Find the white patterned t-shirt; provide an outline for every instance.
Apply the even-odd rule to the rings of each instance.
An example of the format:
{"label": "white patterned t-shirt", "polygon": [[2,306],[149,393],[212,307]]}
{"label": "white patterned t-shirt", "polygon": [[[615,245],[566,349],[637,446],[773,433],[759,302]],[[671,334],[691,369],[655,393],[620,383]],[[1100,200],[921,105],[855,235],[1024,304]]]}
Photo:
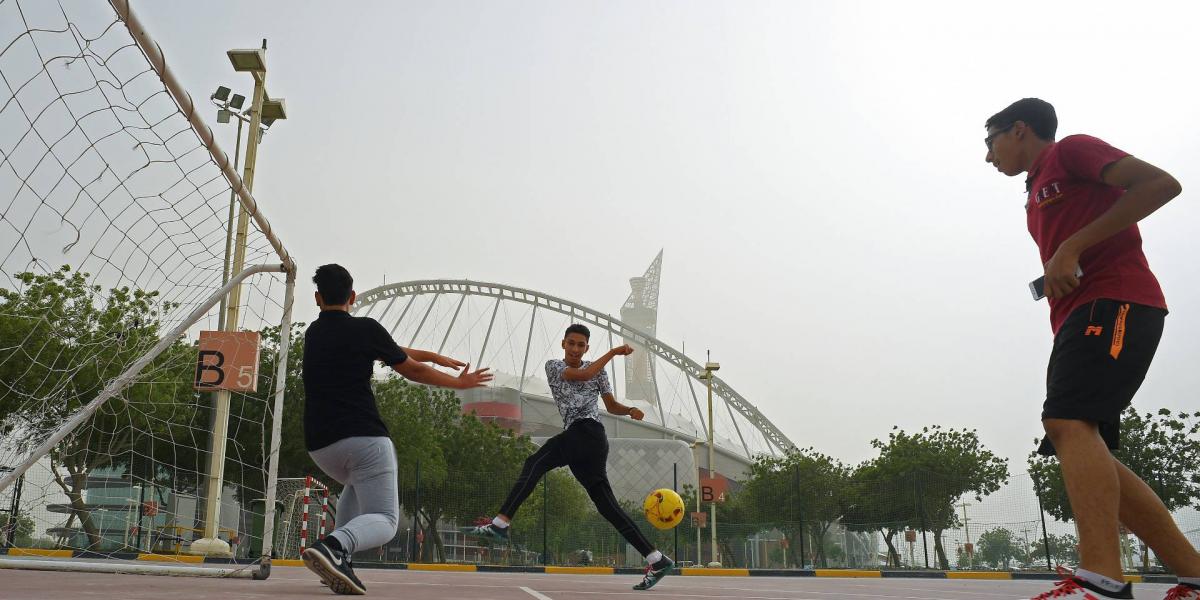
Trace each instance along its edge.
{"label": "white patterned t-shirt", "polygon": [[[557,407],[563,419],[564,429],[579,420],[588,418],[599,421],[599,413],[598,398],[604,394],[613,394],[606,370],[602,370],[595,376],[590,379],[582,381],[570,381],[562,378],[563,371],[568,367],[564,360],[556,359],[547,362],[545,367],[548,382]],[[586,368],[593,362],[584,360],[579,368]]]}

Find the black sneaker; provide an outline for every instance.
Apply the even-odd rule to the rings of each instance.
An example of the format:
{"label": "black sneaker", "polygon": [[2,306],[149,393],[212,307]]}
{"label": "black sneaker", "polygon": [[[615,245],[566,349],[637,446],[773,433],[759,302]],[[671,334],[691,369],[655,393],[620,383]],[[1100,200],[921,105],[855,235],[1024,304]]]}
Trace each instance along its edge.
{"label": "black sneaker", "polygon": [[657,584],[661,579],[670,574],[675,565],[674,561],[665,556],[654,564],[647,567],[642,582],[633,586],[633,590],[647,590]]}
{"label": "black sneaker", "polygon": [[[329,587],[330,583],[324,576],[319,574],[319,580],[320,578],[319,584],[325,587]],[[352,556],[347,556],[346,559],[347,564],[352,568],[353,568]]]}
{"label": "black sneaker", "polygon": [[334,593],[348,595],[365,595],[365,585],[356,577],[350,562],[350,558],[346,552],[329,548],[323,540],[319,540],[311,547],[306,549],[302,555],[302,559],[306,567],[318,575],[329,587]]}
{"label": "black sneaker", "polygon": [[509,532],[511,526],[502,528],[498,527],[491,523],[485,525],[466,528],[462,530],[463,535],[499,542],[507,543],[510,541]]}

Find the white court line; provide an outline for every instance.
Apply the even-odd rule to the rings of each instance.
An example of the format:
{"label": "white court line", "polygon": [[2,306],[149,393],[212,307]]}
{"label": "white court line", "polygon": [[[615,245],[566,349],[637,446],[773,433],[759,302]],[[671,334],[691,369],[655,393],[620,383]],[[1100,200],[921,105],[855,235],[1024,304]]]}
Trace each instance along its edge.
{"label": "white court line", "polygon": [[522,586],[519,588],[532,596],[538,600],[551,600],[550,598],[538,592],[527,587]]}

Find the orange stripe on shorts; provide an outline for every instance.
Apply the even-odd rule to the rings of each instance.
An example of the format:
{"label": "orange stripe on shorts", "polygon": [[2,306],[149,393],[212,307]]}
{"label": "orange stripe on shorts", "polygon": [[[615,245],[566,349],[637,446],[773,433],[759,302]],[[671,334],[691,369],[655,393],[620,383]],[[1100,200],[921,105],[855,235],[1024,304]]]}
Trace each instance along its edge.
{"label": "orange stripe on shorts", "polygon": [[1120,307],[1114,327],[1112,341],[1110,349],[1110,355],[1117,360],[1123,348],[1126,328],[1126,318],[1130,308],[1130,304],[1124,304]]}

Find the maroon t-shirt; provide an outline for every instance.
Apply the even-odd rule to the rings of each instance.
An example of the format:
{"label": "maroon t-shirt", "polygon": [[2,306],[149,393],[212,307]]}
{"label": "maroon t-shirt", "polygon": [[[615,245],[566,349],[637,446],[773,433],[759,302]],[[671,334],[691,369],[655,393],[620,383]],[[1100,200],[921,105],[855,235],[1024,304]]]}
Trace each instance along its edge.
{"label": "maroon t-shirt", "polygon": [[[1029,170],[1027,214],[1028,229],[1038,246],[1043,264],[1050,260],[1062,242],[1109,210],[1125,191],[1102,183],[1101,175],[1105,167],[1129,155],[1094,137],[1083,135],[1072,135],[1050,145],[1040,153]],[[1143,252],[1139,228],[1135,224],[1085,250],[1080,257],[1080,267],[1084,274],[1077,289],[1063,298],[1049,299],[1051,324],[1056,335],[1072,310],[1097,299],[1106,298],[1166,309],[1165,298]]]}

